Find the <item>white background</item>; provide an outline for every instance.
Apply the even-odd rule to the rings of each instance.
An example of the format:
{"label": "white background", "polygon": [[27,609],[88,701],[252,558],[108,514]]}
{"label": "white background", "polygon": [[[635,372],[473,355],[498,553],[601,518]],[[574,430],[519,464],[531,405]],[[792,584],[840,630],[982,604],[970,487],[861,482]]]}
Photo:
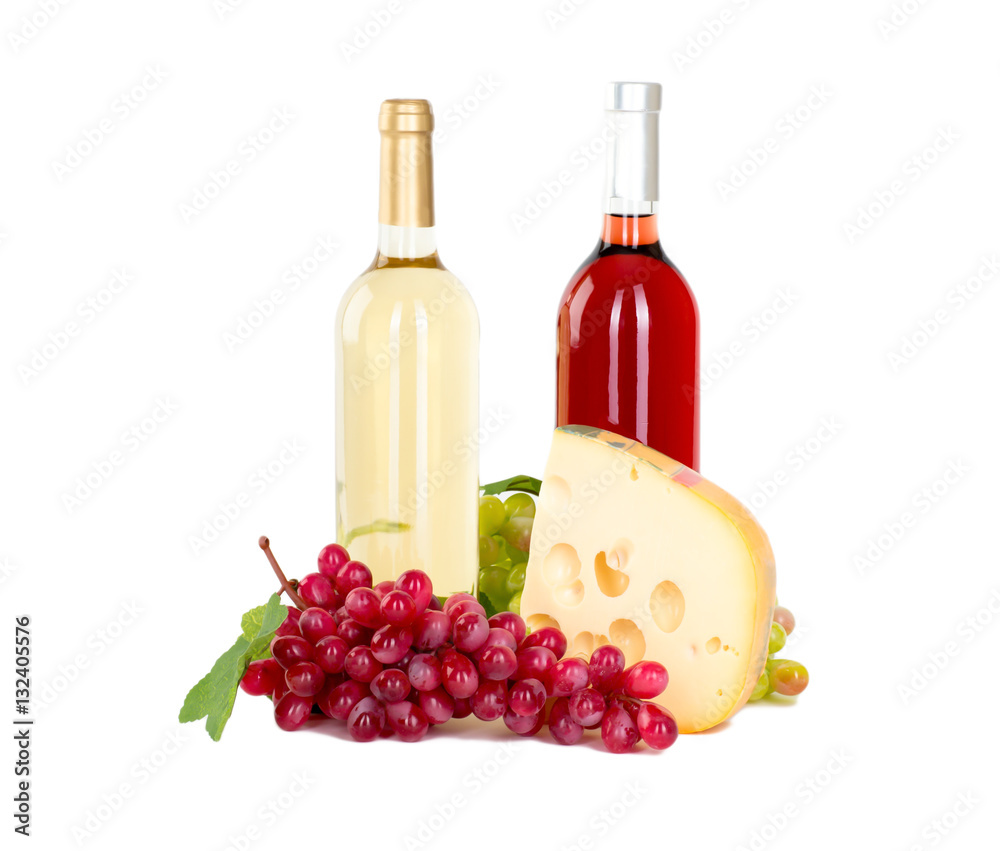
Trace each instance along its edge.
{"label": "white background", "polygon": [[[13,717],[13,616],[31,614],[38,718],[33,749],[34,841],[39,847],[198,848],[254,847],[411,847],[421,825],[436,826],[430,848],[623,848],[982,848],[996,837],[1000,580],[988,536],[995,525],[997,279],[966,283],[998,250],[998,6],[985,0],[907,2],[890,31],[891,2],[622,2],[547,3],[401,0],[389,24],[348,61],[343,48],[385,3],[131,2],[66,2],[47,23],[41,0],[6,0],[0,13],[0,249],[3,434],[0,622],[7,646],[0,715]],[[662,81],[661,238],[698,296],[703,328],[703,473],[753,506],[777,551],[779,596],[800,621],[789,655],[808,664],[813,682],[795,705],[755,704],[714,734],[683,737],[670,752],[616,756],[472,724],[410,746],[392,740],[361,747],[332,734],[278,732],[266,701],[241,696],[221,744],[175,719],[185,693],[237,634],[240,612],[263,602],[276,585],[255,542],[265,532],[290,574],[303,575],[334,532],[334,317],[340,295],[375,252],[379,102],[386,97],[429,97],[445,135],[436,147],[438,230],[443,260],[471,288],[482,318],[482,407],[505,421],[483,446],[482,481],[543,470],[554,413],[554,312],[565,283],[598,238],[603,186],[599,139],[604,86],[612,78]],[[246,341],[230,349],[223,338],[327,236],[340,246]],[[190,540],[243,491],[251,502],[211,545],[196,552]],[[233,158],[241,171],[198,216],[181,209]],[[88,498],[68,507],[64,496],[115,450],[122,461]],[[290,440],[303,448],[260,493],[250,480]],[[33,376],[21,369],[72,321],[80,332]],[[293,117],[251,162],[242,153],[278,109]],[[88,321],[83,314],[120,268],[133,280]],[[898,180],[894,201],[870,226],[844,229]],[[176,409],[139,443],[126,437],[161,401]],[[58,168],[103,120],[111,130],[74,168]],[[13,748],[7,743],[2,796],[11,809]],[[734,191],[732,174],[750,171],[770,138],[766,160]],[[435,812],[457,792],[465,803],[447,820]],[[793,305],[781,315],[766,312],[785,291]],[[571,176],[556,198],[547,186],[565,169]],[[546,208],[519,228],[532,199]],[[935,334],[920,330],[940,310]],[[279,799],[280,818],[261,815]]]}

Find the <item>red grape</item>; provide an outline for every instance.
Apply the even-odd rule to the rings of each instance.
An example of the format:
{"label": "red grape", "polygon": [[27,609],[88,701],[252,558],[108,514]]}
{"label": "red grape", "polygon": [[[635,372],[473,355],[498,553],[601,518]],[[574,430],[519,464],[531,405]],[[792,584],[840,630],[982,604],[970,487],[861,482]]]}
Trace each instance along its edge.
{"label": "red grape", "polygon": [[511,612],[501,612],[488,619],[491,627],[505,629],[512,634],[518,647],[524,640],[527,632],[525,622],[518,614]]}
{"label": "red grape", "polygon": [[327,674],[335,674],[343,672],[346,656],[350,648],[344,639],[335,635],[323,638],[315,645],[315,661]]}
{"label": "red grape", "polygon": [[274,708],[274,715],[276,723],[282,730],[293,731],[301,727],[310,716],[313,704],[312,698],[299,696],[289,692],[277,702]]}
{"label": "red grape", "polygon": [[393,625],[410,625],[416,617],[417,613],[416,605],[413,599],[407,592],[399,590],[391,590],[381,600],[381,612],[386,623]]}
{"label": "red grape", "polygon": [[483,647],[494,646],[504,646],[516,652],[518,648],[517,643],[514,637],[508,630],[501,628],[491,627]]}
{"label": "red grape", "polygon": [[442,660],[441,670],[442,684],[445,690],[455,698],[468,698],[475,692],[479,685],[479,678],[478,673],[472,661],[460,653],[453,651],[449,651]]}
{"label": "red grape", "polygon": [[329,544],[320,551],[318,558],[318,568],[320,573],[332,581],[334,581],[338,570],[350,560],[348,552],[345,548],[337,544]]}
{"label": "red grape", "polygon": [[613,645],[602,645],[595,649],[591,655],[589,664],[590,682],[594,688],[605,694],[613,691],[616,687],[625,667],[625,657],[623,652],[617,647]]}
{"label": "red grape", "polygon": [[441,669],[440,660],[432,654],[417,654],[412,659],[407,669],[407,673],[410,684],[419,691],[424,692],[433,690],[441,686]]}
{"label": "red grape", "polygon": [[548,671],[555,663],[557,659],[555,654],[547,647],[536,646],[520,649],[517,654],[518,666],[514,675],[514,679],[534,678],[544,681]]}
{"label": "red grape", "polygon": [[280,679],[283,679],[284,671],[274,659],[264,659],[254,661],[249,664],[246,672],[240,682],[243,691],[253,696],[259,696],[272,694]]}
{"label": "red grape", "polygon": [[436,688],[429,691],[421,692],[419,696],[419,704],[431,724],[442,724],[454,717],[455,701],[443,688]]}
{"label": "red grape", "polygon": [[323,609],[334,608],[340,605],[333,583],[326,577],[319,573],[312,573],[307,575],[299,582],[297,590],[300,597],[310,607],[318,607]]}
{"label": "red grape", "polygon": [[409,594],[414,601],[418,613],[422,612],[430,605],[433,596],[431,579],[426,573],[420,570],[413,569],[405,571],[395,580],[395,588]]}
{"label": "red grape", "polygon": [[369,646],[360,645],[350,650],[345,659],[345,671],[352,679],[365,683],[370,683],[381,670],[383,666],[374,656]]}
{"label": "red grape", "polygon": [[306,640],[315,645],[324,637],[335,635],[337,631],[337,624],[334,617],[324,609],[314,607],[305,610],[299,620],[299,629],[301,634]]}
{"label": "red grape", "polygon": [[[486,612],[484,607],[476,600],[463,600],[448,608],[446,612],[454,625],[458,618],[467,613],[475,613],[486,619]],[[486,627],[487,633],[489,628],[487,621]]]}
{"label": "red grape", "polygon": [[425,611],[416,618],[413,625],[414,638],[413,645],[420,650],[433,650],[445,644],[451,635],[451,622],[446,614],[439,611]]}
{"label": "red grape", "polygon": [[361,699],[352,709],[348,718],[348,731],[355,740],[361,742],[367,742],[376,739],[381,733],[385,724],[385,710],[376,698],[370,696]]}
{"label": "red grape", "polygon": [[553,703],[548,722],[551,735],[559,744],[572,745],[579,741],[583,736],[584,728],[572,718],[569,707],[569,698],[561,697]]}
{"label": "red grape", "polygon": [[511,731],[519,735],[526,736],[530,736],[534,735],[541,729],[544,724],[543,713],[540,712],[533,715],[525,716],[519,715],[508,708],[503,717],[504,723]]}
{"label": "red grape", "polygon": [[373,695],[386,703],[396,703],[405,700],[409,694],[411,687],[406,675],[401,671],[393,669],[382,670],[372,681],[370,687]]}
{"label": "red grape", "polygon": [[523,648],[539,646],[547,648],[553,652],[557,659],[561,659],[565,654],[568,646],[566,637],[560,630],[553,627],[544,627],[529,634],[522,643]]}
{"label": "red grape", "polygon": [[301,661],[311,661],[314,657],[314,648],[308,641],[300,636],[287,635],[275,637],[271,642],[270,648],[273,658],[286,670]]}
{"label": "red grape", "polygon": [[602,739],[607,749],[614,753],[624,753],[632,749],[639,740],[639,733],[636,723],[628,712],[619,706],[612,706],[607,711],[602,722],[601,731]]}
{"label": "red grape", "polygon": [[372,585],[372,575],[370,569],[360,561],[348,561],[338,569],[334,581],[336,589],[345,599],[352,590],[361,587],[371,589]]}
{"label": "red grape", "polygon": [[329,702],[333,691],[345,681],[345,675],[341,674],[328,675],[323,687],[319,693],[314,697],[314,704],[327,716],[331,718]]}
{"label": "red grape", "polygon": [[442,611],[443,607],[441,600],[437,596],[432,594],[429,602],[426,608],[429,611]]}
{"label": "red grape", "polygon": [[443,605],[443,610],[446,614],[450,614],[451,608],[461,602],[471,601],[478,603],[478,601],[476,597],[470,594],[462,592],[458,592],[449,596]]}
{"label": "red grape", "polygon": [[543,683],[537,679],[530,678],[519,681],[509,688],[508,703],[511,710],[518,715],[527,716],[535,715],[541,711],[545,704],[547,694]]}
{"label": "red grape", "polygon": [[348,618],[345,620],[341,621],[338,627],[337,635],[343,639],[349,647],[353,647],[370,643],[373,632],[352,618]]}
{"label": "red grape", "polygon": [[478,659],[478,669],[483,678],[487,680],[505,681],[513,675],[518,666],[517,656],[513,650],[505,646],[489,646],[484,649]]}
{"label": "red grape", "polygon": [[471,698],[454,698],[454,712],[453,717],[457,719],[465,718],[472,714]]}
{"label": "red grape", "polygon": [[301,635],[298,626],[302,611],[295,607],[287,606],[288,615],[276,632],[276,636],[293,635]]}
{"label": "red grape", "polygon": [[621,708],[627,712],[634,722],[637,722],[638,713],[643,702],[642,701],[629,698],[622,695],[613,695],[608,698],[607,703],[608,708]]}
{"label": "red grape", "polygon": [[376,631],[371,641],[371,649],[374,656],[378,661],[384,664],[395,664],[401,661],[409,651],[413,638],[412,631],[407,627],[387,625]]}
{"label": "red grape", "polygon": [[640,707],[637,717],[637,729],[643,741],[653,749],[664,749],[670,747],[678,737],[678,730],[676,722],[672,714],[667,710],[654,703],[646,703]]}
{"label": "red grape", "polygon": [[328,716],[342,721],[346,721],[353,707],[362,699],[370,695],[370,689],[366,684],[351,680],[347,680],[333,689],[325,698],[320,701],[320,709]]}
{"label": "red grape", "polygon": [[383,624],[379,598],[371,588],[358,587],[350,591],[345,600],[345,607],[350,617],[366,627],[377,628]]}
{"label": "red grape", "polygon": [[626,673],[624,681],[624,690],[627,695],[640,699],[652,699],[663,693],[667,685],[668,679],[667,671],[663,665],[654,661],[640,661],[629,669]]}
{"label": "red grape", "polygon": [[[485,616],[476,612],[468,612],[460,615],[454,620],[452,639],[456,649],[466,652],[474,652],[483,646],[489,634],[489,625]],[[455,607],[454,611],[459,607]]]}
{"label": "red grape", "polygon": [[549,695],[558,697],[567,696],[588,686],[589,679],[588,665],[578,658],[574,657],[557,661],[549,670],[547,674],[547,680]]}
{"label": "red grape", "polygon": [[487,681],[480,684],[471,699],[473,712],[478,719],[485,721],[493,721],[502,717],[507,709],[507,686],[505,681]]}
{"label": "red grape", "polygon": [[385,580],[374,586],[373,590],[380,601],[389,593],[394,590],[394,582],[391,580]]}
{"label": "red grape", "polygon": [[427,732],[429,728],[429,721],[427,716],[421,708],[407,701],[389,705],[386,710],[387,719],[391,728],[403,742],[415,742],[422,738]]}
{"label": "red grape", "polygon": [[325,682],[326,675],[320,666],[313,662],[299,662],[285,671],[285,680],[291,693],[304,697],[313,697],[320,692]]}
{"label": "red grape", "polygon": [[271,696],[272,702],[276,705],[285,695],[289,693],[289,690],[284,678],[283,669],[282,670],[282,675]]}
{"label": "red grape", "polygon": [[584,688],[570,696],[568,704],[570,715],[575,722],[586,728],[592,728],[599,724],[603,717],[606,706],[604,696],[594,688]]}

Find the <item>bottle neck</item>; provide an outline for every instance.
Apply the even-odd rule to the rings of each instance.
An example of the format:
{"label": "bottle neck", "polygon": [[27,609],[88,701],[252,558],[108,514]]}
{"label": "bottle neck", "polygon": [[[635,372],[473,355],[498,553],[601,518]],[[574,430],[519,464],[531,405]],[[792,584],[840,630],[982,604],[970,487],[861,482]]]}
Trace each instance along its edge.
{"label": "bottle neck", "polygon": [[435,227],[413,227],[390,225],[379,223],[378,246],[379,256],[392,259],[413,260],[430,257],[436,253],[437,248],[435,231]]}
{"label": "bottle neck", "polygon": [[605,214],[602,235],[602,242],[606,245],[611,245],[635,248],[640,246],[653,244],[659,241],[657,218],[656,214],[642,215],[619,215]]}
{"label": "bottle neck", "polygon": [[400,229],[434,229],[434,216],[432,142],[431,132],[422,130],[393,130],[382,128],[381,136],[379,225]]}
{"label": "bottle neck", "polygon": [[613,129],[607,156],[607,188],[604,212],[609,215],[628,218],[655,216],[658,210],[658,132],[659,114],[657,110],[630,111],[614,109],[607,111],[608,120]]}

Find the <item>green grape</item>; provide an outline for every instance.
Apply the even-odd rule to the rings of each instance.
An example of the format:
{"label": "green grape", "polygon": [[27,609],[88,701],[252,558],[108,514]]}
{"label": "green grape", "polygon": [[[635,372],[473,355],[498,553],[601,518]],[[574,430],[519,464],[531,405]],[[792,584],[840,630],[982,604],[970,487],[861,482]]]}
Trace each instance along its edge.
{"label": "green grape", "polygon": [[508,544],[505,544],[506,550],[507,558],[512,566],[526,563],[529,556],[528,552],[520,550]]}
{"label": "green grape", "polygon": [[512,495],[505,500],[504,504],[506,519],[514,517],[534,517],[536,508],[535,503],[530,494],[519,492]]}
{"label": "green grape", "polygon": [[793,632],[795,625],[795,618],[791,611],[784,607],[780,606],[776,606],[773,617],[774,621],[780,624],[785,631],[786,635]]}
{"label": "green grape", "polygon": [[753,701],[760,700],[770,692],[770,684],[767,671],[765,669],[761,674],[748,700]]}
{"label": "green grape", "polygon": [[499,566],[489,566],[479,571],[479,592],[484,594],[496,605],[504,603],[509,597],[510,593],[506,586],[509,571]]}
{"label": "green grape", "polygon": [[530,539],[533,523],[533,518],[527,517],[513,517],[505,523],[499,532],[509,545],[525,553],[529,550]]}
{"label": "green grape", "polygon": [[479,514],[479,529],[480,535],[491,536],[497,533],[506,520],[504,505],[498,497],[492,495],[480,497]]}
{"label": "green grape", "polygon": [[508,605],[507,610],[520,615],[521,596],[521,592],[518,592],[511,597]]}
{"label": "green grape", "polygon": [[495,538],[481,535],[479,539],[479,567],[484,568],[496,564],[500,557],[501,549]]}
{"label": "green grape", "polygon": [[768,654],[771,655],[781,650],[785,645],[787,637],[785,630],[779,623],[773,622],[771,626],[768,649]]}
{"label": "green grape", "polygon": [[525,563],[513,567],[505,577],[506,581],[505,586],[508,594],[516,594],[522,591],[525,583],[526,567]]}
{"label": "green grape", "polygon": [[769,662],[769,678],[772,683],[774,691],[785,696],[794,696],[799,694],[807,687],[809,680],[808,672],[802,664],[791,660],[773,660],[776,664],[772,667]]}

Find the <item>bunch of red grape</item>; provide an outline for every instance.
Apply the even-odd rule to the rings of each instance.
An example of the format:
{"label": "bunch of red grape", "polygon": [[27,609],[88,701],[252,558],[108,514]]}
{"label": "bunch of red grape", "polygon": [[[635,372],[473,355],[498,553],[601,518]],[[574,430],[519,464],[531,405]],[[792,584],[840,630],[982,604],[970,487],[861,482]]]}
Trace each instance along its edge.
{"label": "bunch of red grape", "polygon": [[327,717],[347,722],[350,735],[360,742],[393,735],[410,742],[422,738],[431,726],[471,715],[488,722],[502,718],[509,729],[522,736],[536,735],[547,723],[553,739],[562,744],[578,743],[586,729],[599,729],[606,748],[615,753],[628,752],[641,740],[654,749],[668,748],[677,739],[677,725],[669,711],[650,701],[664,691],[669,676],[661,664],[644,660],[626,669],[623,651],[611,645],[598,646],[588,662],[578,657],[564,658],[568,642],[561,631],[548,626],[528,634],[524,621],[514,612],[501,612],[488,619],[482,605],[470,594],[454,594],[443,604],[434,596],[430,577],[416,569],[373,587],[371,571],[337,545],[328,545],[319,555],[319,572],[307,575],[296,590],[308,607],[303,611],[293,607],[271,643],[272,658],[251,663],[240,685],[248,694],[272,696],[277,726],[290,731],[302,726],[316,707]]}

